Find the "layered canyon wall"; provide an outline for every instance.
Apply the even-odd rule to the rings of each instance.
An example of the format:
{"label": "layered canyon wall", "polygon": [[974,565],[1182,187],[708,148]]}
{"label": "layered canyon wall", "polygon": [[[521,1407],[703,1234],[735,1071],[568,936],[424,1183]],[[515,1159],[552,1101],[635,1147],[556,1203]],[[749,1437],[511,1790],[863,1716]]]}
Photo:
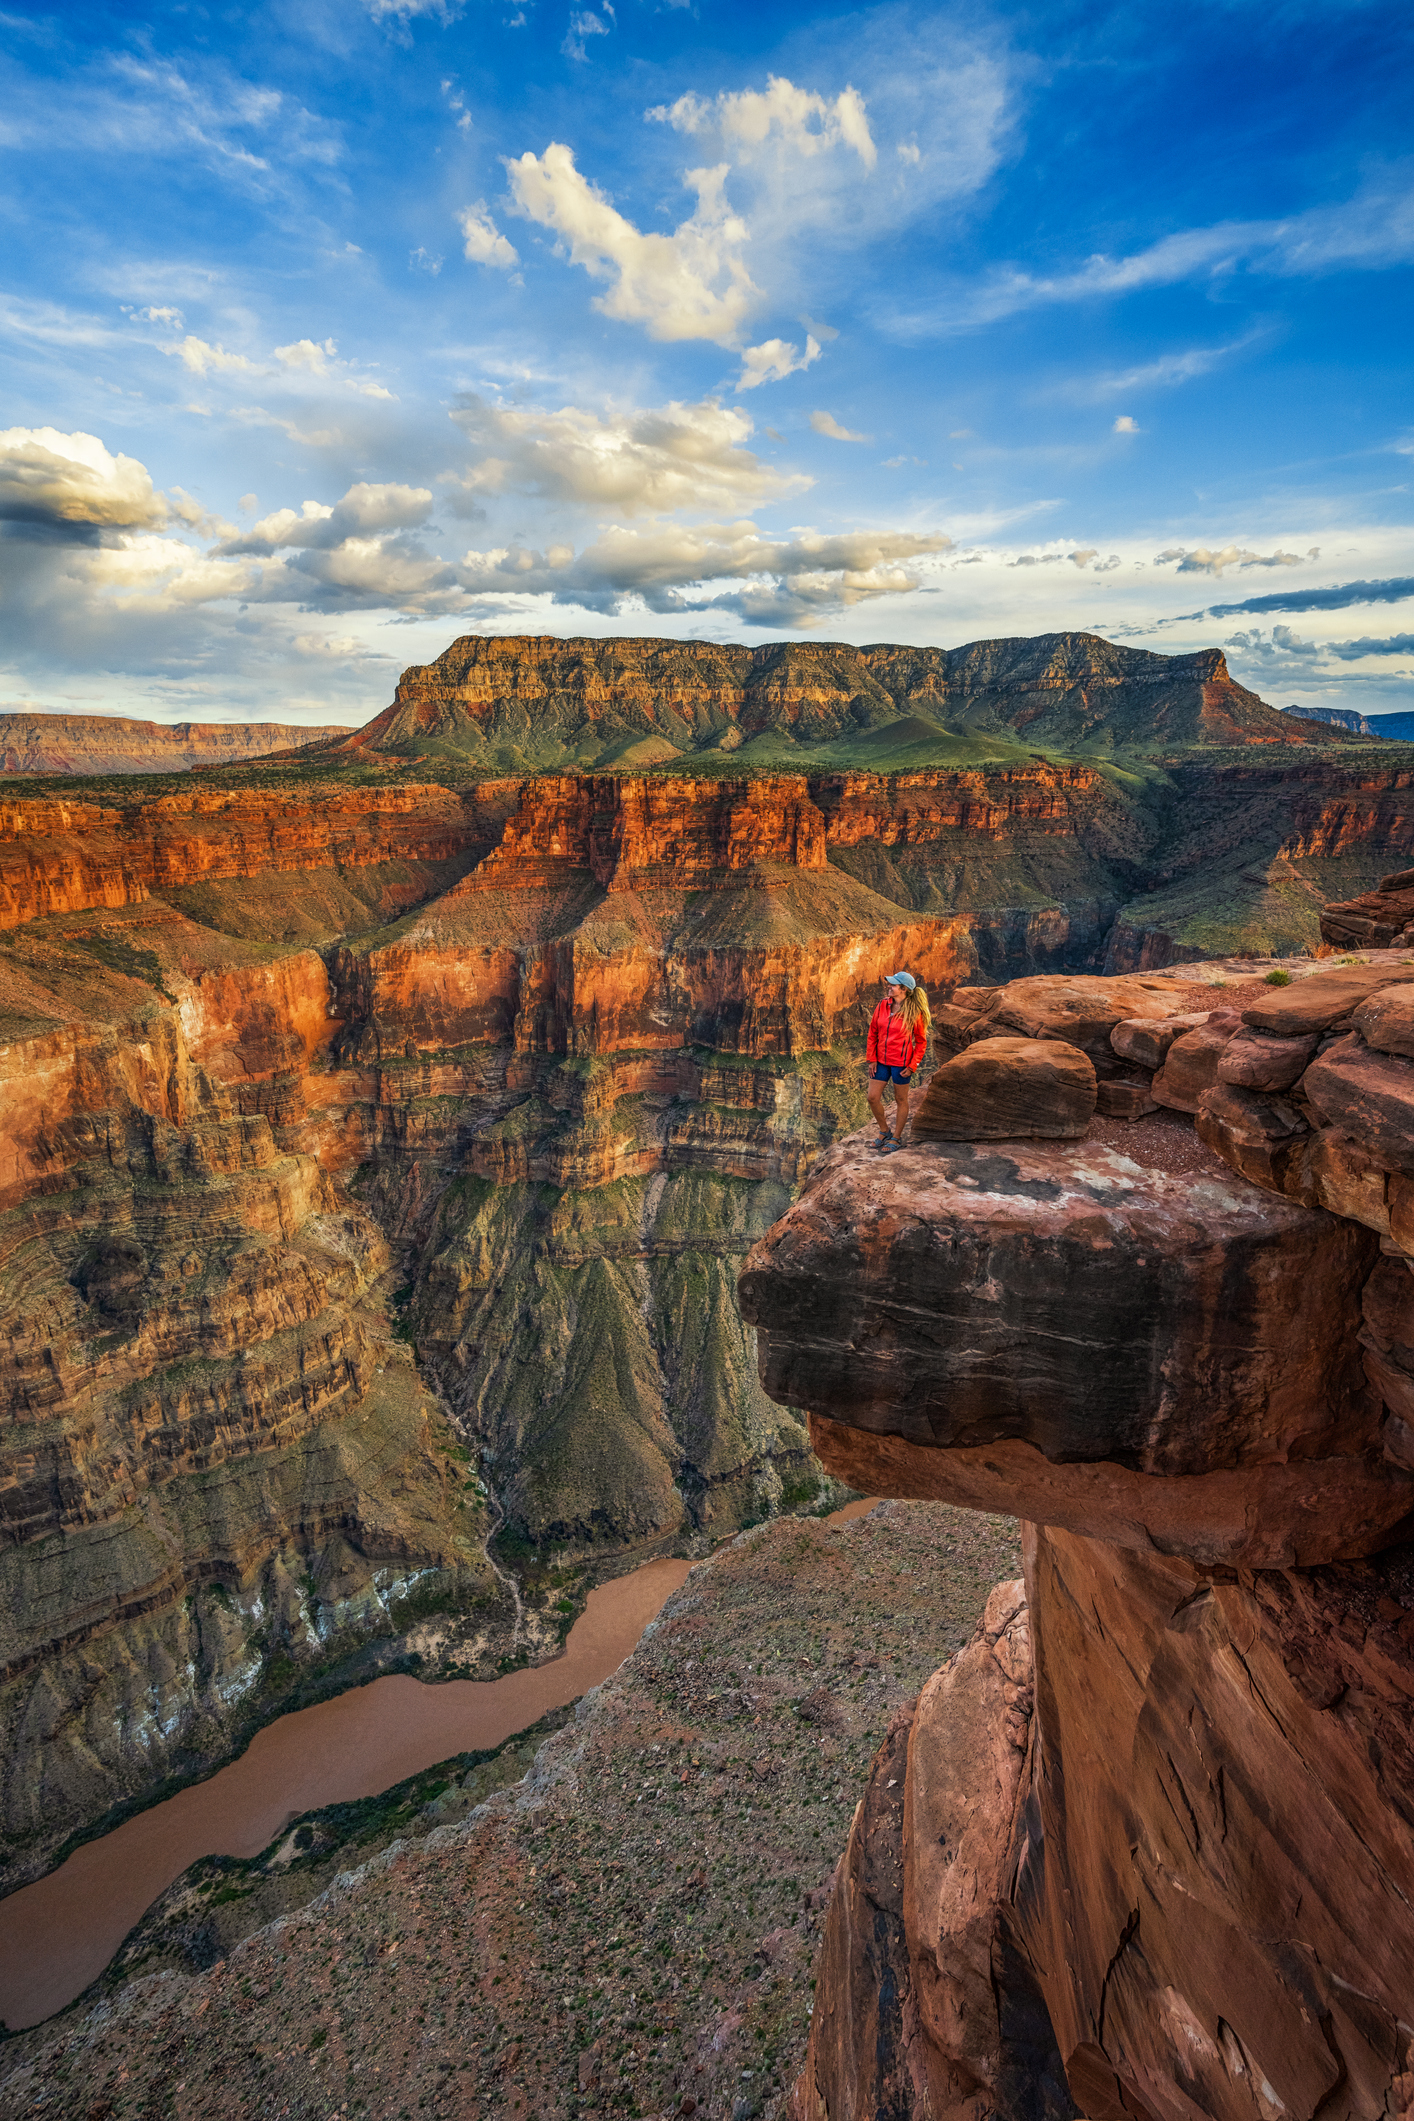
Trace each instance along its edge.
{"label": "layered canyon wall", "polygon": [[351,732],[338,725],[291,725],[267,722],[193,723],[161,724],[117,716],[0,712],[0,775],[99,776],[185,772],[201,766],[219,766],[258,758],[273,751],[340,739]]}
{"label": "layered canyon wall", "polygon": [[[483,1546],[500,1523],[532,1553],[604,1551],[728,1528],[820,1488],[804,1429],[760,1392],[733,1293],[737,1266],[818,1154],[861,1110],[856,1045],[881,972],[906,959],[946,986],[973,962],[967,923],[915,917],[829,866],[823,813],[800,786],[663,790],[606,782],[319,790],[280,796],[206,788],[131,804],[10,800],[2,819],[6,933],[0,955],[0,1242],[4,1252],[5,1402],[0,1492],[5,1834],[16,1884],[63,1839],[163,1778],[201,1770],[309,1672],[356,1676],[363,1645],[393,1639],[476,1671],[515,1647],[509,1592]],[[534,1653],[554,1644],[550,1627],[517,1639]]]}
{"label": "layered canyon wall", "polygon": [[[769,1390],[811,1409],[811,1438],[827,1466],[870,1491],[1013,1509],[1025,1519],[1025,1581],[998,1587],[972,1645],[934,1677],[888,1739],[854,1824],[827,1930],[798,2114],[1058,2117],[1403,2116],[1414,2088],[1414,1233],[1404,1196],[1414,1177],[1414,963],[1397,949],[1255,981],[1230,964],[1143,978],[1032,979],[954,997],[912,1146],[880,1162],[860,1139],[836,1146],[748,1263],[741,1287]],[[1327,916],[1334,931],[1361,919],[1401,932],[1414,904],[1414,875]]]}

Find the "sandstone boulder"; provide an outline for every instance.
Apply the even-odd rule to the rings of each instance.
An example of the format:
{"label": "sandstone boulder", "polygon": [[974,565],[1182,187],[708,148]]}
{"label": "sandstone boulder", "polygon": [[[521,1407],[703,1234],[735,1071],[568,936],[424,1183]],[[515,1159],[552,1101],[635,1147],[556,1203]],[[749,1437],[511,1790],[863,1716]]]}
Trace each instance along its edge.
{"label": "sandstone boulder", "polygon": [[1158,1109],[1151,1087],[1151,1078],[1147,1076],[1114,1078],[1097,1084],[1096,1110],[1100,1116],[1136,1120]]}
{"label": "sandstone boulder", "polygon": [[1309,1130],[1303,1116],[1285,1100],[1261,1095],[1231,1083],[1219,1082],[1203,1094],[1197,1110],[1196,1129],[1201,1139],[1244,1177],[1274,1192],[1287,1191],[1286,1176]]}
{"label": "sandstone boulder", "polygon": [[1234,1011],[1213,1012],[1201,1026],[1178,1037],[1170,1046],[1163,1065],[1153,1079],[1152,1094],[1157,1104],[1195,1114],[1204,1093],[1216,1083],[1219,1061],[1241,1021]]}
{"label": "sandstone boulder", "polygon": [[1288,988],[1273,988],[1268,996],[1242,1010],[1242,1023],[1256,1031],[1292,1038],[1325,1031],[1350,1016],[1355,1009],[1382,988],[1414,980],[1414,965],[1361,965],[1334,968],[1299,979]]}
{"label": "sandstone boulder", "polygon": [[[924,1145],[878,1161],[858,1137],[828,1154],[794,1206],[750,1253],[739,1287],[746,1316],[757,1328],[761,1379],[770,1396],[875,1434],[903,1437],[932,1453],[1024,1440],[1054,1465],[1105,1461],[1148,1475],[1200,1475],[1281,1460],[1294,1448],[1319,1457],[1322,1436],[1342,1430],[1357,1369],[1358,1291],[1376,1252],[1369,1232],[1227,1178],[1168,1175],[1094,1142]],[[1308,1290],[1322,1289],[1319,1317],[1310,1312]]]}
{"label": "sandstone boulder", "polygon": [[1262,1092],[1277,1093],[1294,1087],[1317,1050],[1318,1033],[1301,1037],[1280,1037],[1243,1028],[1233,1036],[1220,1056],[1217,1071],[1218,1082]]}
{"label": "sandstone boulder", "polygon": [[1003,990],[992,1020],[1030,1037],[1063,1039],[1089,1053],[1092,1058],[1108,1062],[1112,1055],[1111,1034],[1119,1021],[1145,1018],[1162,1019],[1172,1013],[1173,991],[1167,983],[1130,977],[1044,975],[1014,981]]}
{"label": "sandstone boulder", "polygon": [[1138,1018],[1122,1020],[1114,1026],[1109,1039],[1114,1052],[1122,1058],[1152,1070],[1160,1068],[1175,1038],[1206,1023],[1208,1012],[1204,1012],[1154,1019]]}
{"label": "sandstone boulder", "polygon": [[945,1054],[957,1052],[967,1043],[971,1032],[981,1019],[981,1011],[955,1003],[940,1004],[932,1013],[932,1037],[935,1050]]}
{"label": "sandstone boulder", "polygon": [[1284,1187],[1288,1195],[1358,1222],[1386,1237],[1392,1232],[1389,1196],[1391,1181],[1384,1169],[1359,1145],[1332,1129],[1323,1128],[1308,1134],[1302,1142],[1300,1161],[1289,1168]]}
{"label": "sandstone boulder", "polygon": [[1326,1121],[1365,1150],[1383,1169],[1414,1177],[1414,1066],[1399,1058],[1369,1051],[1353,1041],[1336,1046],[1317,1058],[1307,1070],[1300,1086],[1312,1105]]}
{"label": "sandstone boulder", "polygon": [[1096,1075],[1089,1057],[1078,1048],[1058,1041],[996,1036],[973,1045],[935,1070],[912,1123],[917,1140],[981,1140],[1031,1137],[1076,1138],[1084,1134],[1096,1109]]}
{"label": "sandstone boulder", "polygon": [[1414,1060],[1414,988],[1406,984],[1376,991],[1353,1012],[1352,1023],[1368,1046],[1380,1052]]}

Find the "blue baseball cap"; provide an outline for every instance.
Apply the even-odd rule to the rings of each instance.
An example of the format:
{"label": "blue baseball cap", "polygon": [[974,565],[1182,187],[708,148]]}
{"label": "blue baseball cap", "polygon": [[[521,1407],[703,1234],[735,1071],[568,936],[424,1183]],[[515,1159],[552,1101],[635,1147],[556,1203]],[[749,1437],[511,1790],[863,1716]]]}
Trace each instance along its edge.
{"label": "blue baseball cap", "polygon": [[914,990],[917,984],[913,975],[906,971],[897,971],[886,976],[886,983],[897,985],[909,990]]}

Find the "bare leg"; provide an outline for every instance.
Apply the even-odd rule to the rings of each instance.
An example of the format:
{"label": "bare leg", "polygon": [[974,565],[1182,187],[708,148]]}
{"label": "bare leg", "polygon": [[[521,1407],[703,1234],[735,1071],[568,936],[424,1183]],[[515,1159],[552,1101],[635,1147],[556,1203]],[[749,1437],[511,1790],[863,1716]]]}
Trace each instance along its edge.
{"label": "bare leg", "polygon": [[910,1088],[902,1084],[895,1084],[895,1107],[894,1130],[896,1139],[901,1141],[908,1115],[910,1096]]}
{"label": "bare leg", "polygon": [[887,1134],[890,1130],[883,1103],[883,1093],[884,1085],[871,1077],[867,1085],[867,1095],[870,1108],[881,1134]]}

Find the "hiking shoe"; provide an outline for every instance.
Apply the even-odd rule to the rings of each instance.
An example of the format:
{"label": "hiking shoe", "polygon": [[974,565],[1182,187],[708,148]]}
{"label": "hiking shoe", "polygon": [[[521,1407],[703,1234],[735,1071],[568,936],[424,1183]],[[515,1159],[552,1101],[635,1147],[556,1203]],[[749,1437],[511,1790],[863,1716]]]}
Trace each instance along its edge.
{"label": "hiking shoe", "polygon": [[886,1132],[878,1135],[874,1146],[876,1153],[881,1153],[890,1146],[896,1146],[892,1133]]}

